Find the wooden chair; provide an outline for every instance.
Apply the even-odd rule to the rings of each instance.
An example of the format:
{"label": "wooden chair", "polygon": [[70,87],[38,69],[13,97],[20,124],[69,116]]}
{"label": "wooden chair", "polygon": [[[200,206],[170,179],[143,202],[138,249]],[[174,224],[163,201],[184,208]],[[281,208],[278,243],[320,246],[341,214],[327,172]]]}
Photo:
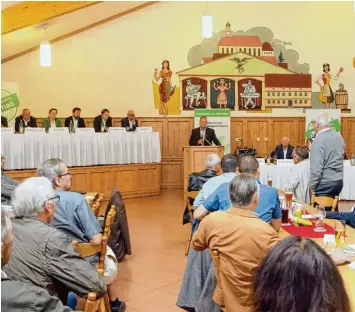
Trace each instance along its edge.
{"label": "wooden chair", "polygon": [[[196,197],[198,193],[198,191],[189,191],[191,192],[186,192],[186,207],[187,207],[190,219],[190,222],[192,222],[193,218],[194,207],[193,206],[193,202]],[[185,251],[185,256],[187,256],[189,252],[192,236],[192,225],[191,225],[189,233],[189,235]]]}
{"label": "wooden chair", "polygon": [[[215,275],[217,282],[217,286],[215,287],[219,287],[220,290],[222,290],[222,286],[220,276],[220,259],[218,250],[212,250],[212,259],[214,264],[215,270]],[[223,312],[225,311],[225,307],[220,307]]]}
{"label": "wooden chair", "polygon": [[96,312],[98,308],[99,302],[99,300],[96,300],[96,294],[94,293],[89,293],[85,304],[84,312]]}
{"label": "wooden chair", "polygon": [[332,207],[331,211],[338,211],[338,205],[339,197],[337,196],[334,197],[336,198],[333,198],[325,196],[317,196],[316,194],[312,193],[311,201],[311,205],[314,207],[315,204],[326,207]]}
{"label": "wooden chair", "polygon": [[[98,273],[103,276],[104,275],[105,265],[104,266],[107,249],[107,243],[109,239],[111,232],[111,227],[114,221],[116,213],[116,209],[114,205],[112,205],[108,214],[106,218],[103,236],[101,245],[96,245],[94,246],[89,243],[80,243],[77,241],[72,242],[74,249],[84,258],[100,253],[99,259],[99,263],[97,267]],[[88,296],[85,307],[85,312],[86,312],[86,306],[93,308],[97,303],[98,307],[97,311],[102,312],[111,312],[109,300],[107,292],[104,297],[99,299],[95,301],[95,305],[94,305],[92,300],[93,296]],[[96,293],[94,298],[96,299]]]}

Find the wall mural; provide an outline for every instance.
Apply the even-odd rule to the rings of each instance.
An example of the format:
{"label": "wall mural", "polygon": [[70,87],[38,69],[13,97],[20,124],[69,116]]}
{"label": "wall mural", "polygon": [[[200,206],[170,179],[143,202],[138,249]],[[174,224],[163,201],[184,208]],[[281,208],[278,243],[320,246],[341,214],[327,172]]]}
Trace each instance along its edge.
{"label": "wall mural", "polygon": [[225,78],[219,78],[217,79],[211,80],[210,84],[211,100],[211,108],[229,108],[234,110],[235,106],[235,83],[233,80]]}
{"label": "wall mural", "polygon": [[196,108],[207,108],[207,81],[201,78],[191,77],[182,81],[182,104],[185,110],[190,110]]}

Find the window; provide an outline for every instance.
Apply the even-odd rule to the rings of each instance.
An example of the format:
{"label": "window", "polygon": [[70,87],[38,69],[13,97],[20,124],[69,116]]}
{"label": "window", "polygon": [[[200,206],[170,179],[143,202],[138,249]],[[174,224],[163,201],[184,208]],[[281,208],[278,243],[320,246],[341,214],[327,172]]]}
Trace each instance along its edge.
{"label": "window", "polygon": [[272,92],[272,95],[275,96],[275,92]]}
{"label": "window", "polygon": [[273,100],[273,104],[275,104],[275,100]]}
{"label": "window", "polygon": [[305,100],[305,104],[309,103],[307,102],[309,101]]}
{"label": "window", "polygon": [[246,53],[246,48],[244,48],[244,53]]}
{"label": "window", "polygon": [[277,104],[280,104],[280,100],[277,100]]}
{"label": "window", "polygon": [[282,96],[285,96],[285,92],[282,92]]}
{"label": "window", "polygon": [[289,91],[288,96],[292,96],[292,93],[290,92]]}
{"label": "window", "polygon": [[286,103],[284,99],[282,102],[284,105]]}
{"label": "window", "polygon": [[270,96],[270,92],[268,92],[267,95]]}
{"label": "window", "polygon": [[304,92],[304,96],[307,96],[307,92]]}
{"label": "window", "polygon": [[270,104],[270,102],[272,101],[268,100],[268,104]]}
{"label": "window", "polygon": [[251,56],[251,48],[249,48],[249,53]]}
{"label": "window", "polygon": [[297,92],[294,92],[294,96],[297,96]]}
{"label": "window", "polygon": [[222,48],[222,52],[224,55],[224,48]]}
{"label": "window", "polygon": [[261,49],[258,49],[258,56],[260,56]]}
{"label": "window", "polygon": [[280,92],[277,92],[277,96],[280,96]]}
{"label": "window", "polygon": [[299,100],[299,104],[302,104],[302,100]]}
{"label": "window", "polygon": [[295,100],[295,104],[297,104],[297,100]]}
{"label": "window", "polygon": [[254,47],[254,54],[252,55],[256,56],[256,49]]}
{"label": "window", "polygon": [[229,48],[226,48],[226,53],[229,53]]}

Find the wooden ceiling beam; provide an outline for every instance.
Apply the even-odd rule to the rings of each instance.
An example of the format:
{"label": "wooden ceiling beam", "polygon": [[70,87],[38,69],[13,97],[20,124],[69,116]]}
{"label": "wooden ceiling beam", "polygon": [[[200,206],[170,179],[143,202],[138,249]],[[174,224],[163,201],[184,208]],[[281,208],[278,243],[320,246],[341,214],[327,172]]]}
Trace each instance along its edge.
{"label": "wooden ceiling beam", "polygon": [[100,3],[102,1],[25,1],[9,7],[2,11],[2,35],[27,27],[38,24],[56,17],[90,6]]}
{"label": "wooden ceiling beam", "polygon": [[[121,17],[125,16],[138,11],[155,4],[161,2],[159,1],[150,1],[127,10],[114,15],[79,29],[56,38],[50,41],[51,44],[58,42],[91,29],[109,22]],[[3,64],[17,58],[27,54],[35,51],[39,49],[39,45],[37,46],[36,46],[6,58],[1,60],[1,64]]]}

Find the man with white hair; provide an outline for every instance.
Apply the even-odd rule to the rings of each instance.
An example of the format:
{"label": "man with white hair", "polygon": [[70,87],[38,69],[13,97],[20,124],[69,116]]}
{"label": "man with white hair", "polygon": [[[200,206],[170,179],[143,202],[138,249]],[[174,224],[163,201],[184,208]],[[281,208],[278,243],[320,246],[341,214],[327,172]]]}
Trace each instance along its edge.
{"label": "man with white hair", "polygon": [[44,288],[52,295],[58,297],[62,303],[66,303],[68,292],[72,291],[82,298],[86,298],[89,292],[95,292],[98,299],[106,293],[106,286],[104,280],[92,266],[75,252],[70,239],[62,232],[49,225],[53,218],[59,197],[54,191],[50,182],[45,177],[35,177],[24,180],[14,191],[12,197],[12,208],[15,218],[13,222],[14,236],[14,244],[11,259],[4,269],[9,278]]}
{"label": "man with white hair", "polygon": [[312,144],[310,159],[310,189],[317,195],[327,196],[333,198],[339,195],[343,186],[343,164],[345,144],[341,135],[330,128],[330,122],[326,113],[322,113],[314,123],[314,125],[316,136]]}
{"label": "man with white hair", "polygon": [[[54,158],[44,161],[40,164],[37,170],[38,176],[42,176],[47,178],[51,182],[56,194],[59,198],[56,211],[53,218],[51,225],[66,234],[70,240],[75,240],[79,242],[90,243],[93,245],[99,245],[102,241],[102,229],[99,223],[85,199],[80,193],[70,191],[72,182],[69,170],[62,160]],[[117,260],[111,248],[107,247],[105,266],[104,278],[107,285],[108,295],[110,298],[111,310],[124,312],[126,303],[119,301],[112,284],[117,275]],[[99,254],[96,255],[86,258],[94,268],[99,263]]]}
{"label": "man with white hair", "polygon": [[[1,294],[1,307],[2,311],[13,312],[21,312],[25,311],[44,312],[50,311],[61,312],[66,312],[73,311],[69,308],[64,306],[58,298],[49,295],[49,293],[44,289],[30,284],[12,280],[8,278],[5,272],[1,271],[1,285],[2,289]],[[12,223],[7,213],[7,209],[2,206],[1,209],[1,266],[3,267],[8,263],[11,256],[13,242]]]}
{"label": "man with white hair", "polygon": [[211,251],[218,251],[221,267],[215,269],[217,284],[213,298],[216,304],[228,311],[245,312],[254,311],[252,296],[253,292],[253,281],[256,270],[262,260],[270,248],[280,240],[275,230],[253,213],[259,202],[259,184],[253,176],[244,173],[237,176],[230,182],[229,191],[232,207],[224,212],[220,211],[210,214],[202,220],[197,230],[192,239],[192,248],[197,251],[201,251],[208,248]]}
{"label": "man with white hair", "polygon": [[292,159],[292,153],[294,148],[291,144],[290,146],[290,140],[288,137],[284,136],[281,140],[281,144],[276,146],[274,151],[272,152],[272,156],[276,156],[278,160],[279,159]]}
{"label": "man with white hair", "polygon": [[122,119],[121,120],[121,126],[125,128],[129,131],[135,130],[138,126],[138,121],[135,116],[135,114],[133,110],[129,110],[127,113],[127,117]]}

